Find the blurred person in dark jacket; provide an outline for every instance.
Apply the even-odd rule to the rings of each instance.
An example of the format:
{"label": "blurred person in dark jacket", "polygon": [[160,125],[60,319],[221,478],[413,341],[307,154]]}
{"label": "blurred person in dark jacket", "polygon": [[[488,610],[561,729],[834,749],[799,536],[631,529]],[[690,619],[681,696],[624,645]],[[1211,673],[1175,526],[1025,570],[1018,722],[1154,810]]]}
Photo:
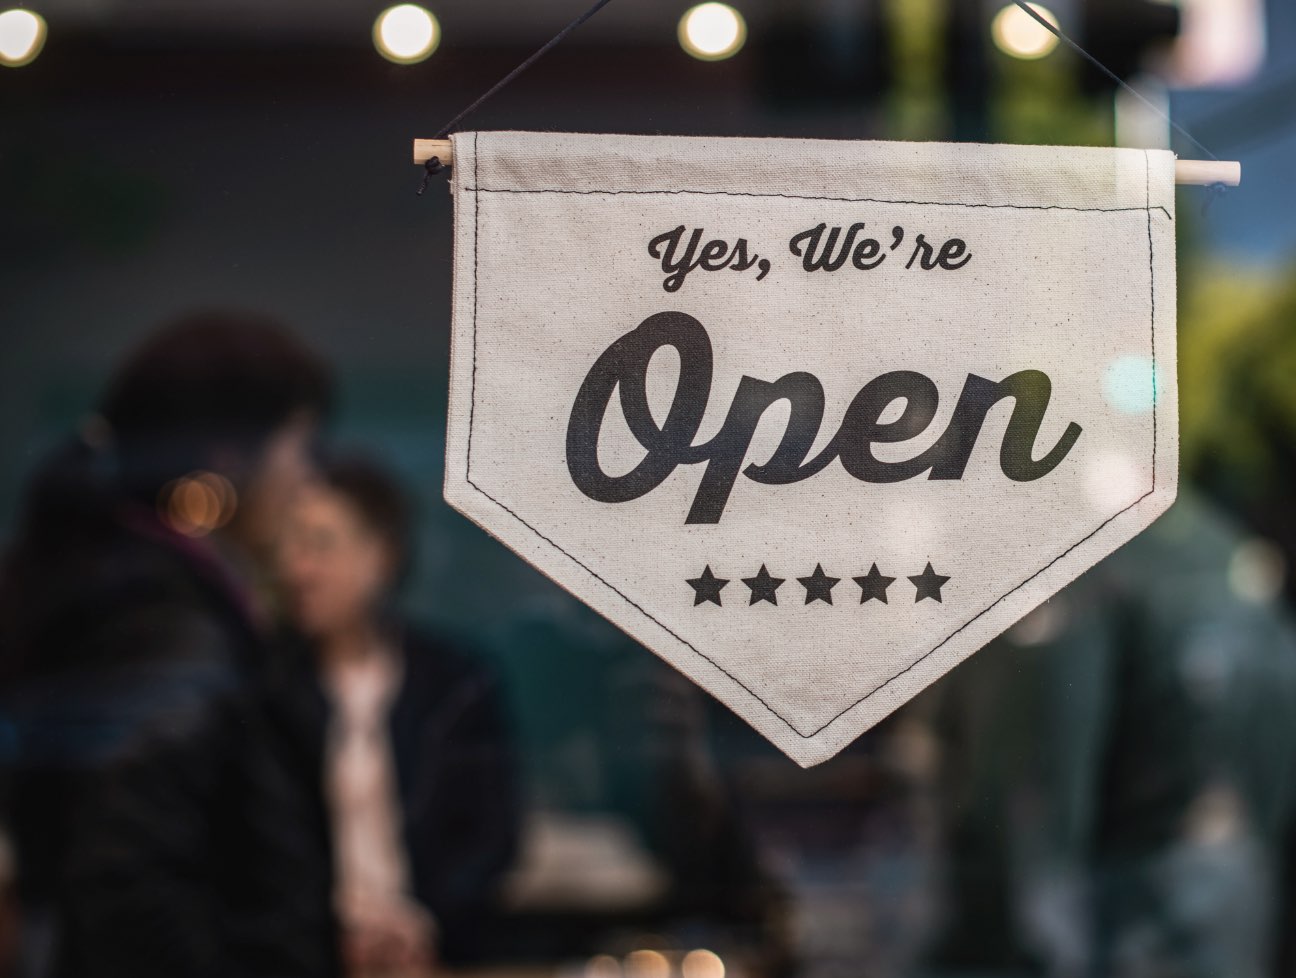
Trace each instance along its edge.
{"label": "blurred person in dark jacket", "polygon": [[6,831],[0,825],[0,978],[14,978],[17,972],[18,937],[21,925],[21,918],[14,886],[15,867],[11,842]]}
{"label": "blurred person in dark jacket", "polygon": [[1201,501],[1186,493],[1157,523],[933,687],[928,699],[938,717],[948,909],[930,972],[942,976],[1075,976],[1079,978],[1254,978],[1272,974],[1286,832],[1296,812],[1296,644],[1290,624],[1275,600],[1282,589],[1280,566],[1265,558],[1266,546],[1245,536]]}
{"label": "blurred person in dark jacket", "polygon": [[32,479],[0,583],[0,745],[24,911],[23,974],[230,975],[234,956],[254,958],[268,945],[260,929],[288,923],[257,920],[265,908],[292,907],[295,915],[327,922],[327,907],[313,907],[298,825],[293,825],[291,761],[269,746],[271,718],[245,708],[267,659],[267,617],[260,589],[287,507],[310,472],[310,443],[331,399],[330,373],[316,356],[279,324],[241,313],[212,312],[173,322],[144,343],[110,382],[96,414]]}
{"label": "blurred person in dark jacket", "polygon": [[337,456],[322,461],[319,481],[302,492],[282,543],[281,568],[289,618],[304,639],[297,680],[286,687],[321,779],[334,857],[333,890],[348,974],[428,974],[438,957],[460,960],[482,950],[497,885],[513,858],[520,814],[501,692],[492,672],[449,637],[415,629],[396,615],[394,597],[410,559],[411,522],[406,495],[384,470],[359,456]]}

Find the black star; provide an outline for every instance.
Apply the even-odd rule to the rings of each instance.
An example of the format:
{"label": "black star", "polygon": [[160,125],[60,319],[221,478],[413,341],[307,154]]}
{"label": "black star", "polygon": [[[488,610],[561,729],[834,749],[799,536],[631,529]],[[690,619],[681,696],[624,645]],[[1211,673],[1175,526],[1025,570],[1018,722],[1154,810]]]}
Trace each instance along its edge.
{"label": "black star", "polygon": [[751,590],[749,605],[753,605],[760,601],[766,601],[777,606],[776,590],[786,580],[772,577],[763,563],[757,576],[743,579],[743,581]]}
{"label": "black star", "polygon": [[881,574],[876,564],[875,562],[866,576],[852,578],[861,588],[860,604],[866,603],[870,600],[876,599],[883,603],[888,603],[887,588],[896,579]]}
{"label": "black star", "polygon": [[829,604],[833,604],[831,590],[840,579],[831,577],[825,574],[820,564],[817,564],[814,573],[810,576],[798,578],[798,580],[806,589],[805,605],[817,600],[821,600]]}
{"label": "black star", "polygon": [[941,588],[950,578],[935,573],[929,560],[921,575],[910,576],[909,580],[913,583],[916,589],[915,603],[919,602],[925,598],[932,598],[938,602],[942,602]]}
{"label": "black star", "polygon": [[695,590],[694,607],[708,601],[720,606],[721,602],[720,592],[729,580],[716,578],[708,564],[702,574],[697,578],[685,581]]}

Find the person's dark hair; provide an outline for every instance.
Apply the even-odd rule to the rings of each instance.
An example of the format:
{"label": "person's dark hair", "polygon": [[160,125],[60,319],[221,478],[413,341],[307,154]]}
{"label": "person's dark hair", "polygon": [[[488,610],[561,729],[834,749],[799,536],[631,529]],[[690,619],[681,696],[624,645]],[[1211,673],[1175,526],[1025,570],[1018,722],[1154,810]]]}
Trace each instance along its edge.
{"label": "person's dark hair", "polygon": [[136,350],[110,381],[99,409],[129,492],[147,494],[191,470],[210,466],[213,451],[231,449],[246,457],[254,455],[275,431],[299,412],[324,417],[331,407],[333,383],[327,364],[282,324],[258,314],[235,311],[211,311],[189,315],[163,327]]}
{"label": "person's dark hair", "polygon": [[210,467],[216,459],[234,457],[250,467],[267,439],[299,412],[323,417],[331,407],[332,381],[325,363],[281,324],[250,313],[208,312],[173,321],[144,342],[110,381],[96,417],[84,424],[77,436],[57,446],[39,466],[26,487],[14,538],[0,562],[0,684],[63,659],[60,643],[46,636],[65,622],[70,589],[83,589],[89,597],[121,579],[128,569],[113,562],[130,548],[120,549],[122,501],[141,503],[152,511],[163,485],[194,470]]}
{"label": "person's dark hair", "polygon": [[386,543],[394,557],[395,573],[393,586],[399,586],[407,575],[412,561],[413,512],[409,498],[399,481],[386,468],[367,456],[353,452],[325,453],[319,464],[322,483],[351,505],[364,523]]}

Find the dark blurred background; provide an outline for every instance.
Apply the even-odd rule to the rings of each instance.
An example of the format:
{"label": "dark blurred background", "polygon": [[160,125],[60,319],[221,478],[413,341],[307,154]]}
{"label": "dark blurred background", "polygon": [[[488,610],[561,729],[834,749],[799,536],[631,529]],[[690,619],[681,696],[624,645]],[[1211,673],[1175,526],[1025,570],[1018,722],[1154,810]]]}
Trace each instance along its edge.
{"label": "dark blurred background", "polygon": [[[403,597],[411,615],[465,632],[503,669],[524,754],[530,828],[512,903],[522,923],[499,956],[578,974],[664,978],[690,946],[730,946],[753,970],[831,976],[906,974],[948,960],[959,974],[1094,973],[1062,952],[1019,952],[1018,939],[984,925],[979,951],[929,955],[928,947],[958,944],[959,881],[952,838],[981,853],[952,795],[1007,799],[1009,776],[974,782],[975,760],[948,767],[990,713],[1010,743],[1035,736],[1028,714],[1005,715],[975,690],[1004,686],[967,668],[832,764],[802,772],[440,501],[448,361],[452,202],[441,177],[418,199],[409,141],[434,131],[584,7],[583,0],[428,0],[441,34],[435,52],[412,64],[395,64],[377,51],[372,31],[384,4],[342,0],[41,0],[27,5],[49,28],[37,57],[0,75],[0,535],[13,534],[22,485],[34,463],[90,412],[112,367],[157,324],[194,307],[243,306],[286,320],[337,367],[343,389],[336,436],[376,450],[402,474],[418,500],[418,560]],[[1243,186],[1221,195],[1198,188],[1180,190],[1180,340],[1184,474],[1207,517],[1180,518],[1165,564],[1183,567],[1182,540],[1213,548],[1205,562],[1219,571],[1155,596],[1169,616],[1216,601],[1263,609],[1267,628],[1282,629],[1291,592],[1285,568],[1296,553],[1296,188],[1296,5],[1286,0],[1048,0],[1063,27],[1222,158],[1242,160]],[[1064,46],[1049,47],[995,0],[733,0],[747,27],[742,48],[712,61],[692,56],[680,42],[686,2],[618,0],[471,119],[465,128],[1170,146],[1189,159],[1202,154]],[[1122,975],[1279,974],[1279,921],[1232,957],[1120,956]],[[1261,866],[1264,918],[1285,913],[1286,803],[1276,803]],[[996,667],[1021,681],[1016,657],[1068,644],[1056,615],[1009,639]],[[746,843],[718,857],[713,836],[685,832],[719,805]],[[1109,773],[1067,786],[1085,810],[1099,810],[1120,776]],[[1075,849],[1088,859],[1125,824],[1116,810],[1104,824]],[[976,879],[990,902],[1024,900],[1013,881]],[[1286,778],[1286,749],[1238,732]],[[1013,836],[1016,810],[987,815],[988,836]],[[513,597],[504,613],[481,602],[483,577]],[[1115,605],[1082,597],[1068,606],[1087,623]],[[1128,572],[1121,600],[1150,601],[1139,571]],[[1120,731],[1116,707],[1079,725]],[[1209,672],[1211,656],[1179,643],[1174,652]],[[687,978],[720,978],[710,959],[695,958]],[[1224,646],[1253,626],[1220,618]],[[626,957],[635,948],[670,952],[665,959]],[[1116,648],[1123,639],[1096,636],[1094,648]],[[1065,932],[1080,912],[1057,910]],[[1191,798],[1166,823],[1182,826]],[[1138,714],[1155,725],[1156,699]],[[738,906],[763,887],[760,907]]]}

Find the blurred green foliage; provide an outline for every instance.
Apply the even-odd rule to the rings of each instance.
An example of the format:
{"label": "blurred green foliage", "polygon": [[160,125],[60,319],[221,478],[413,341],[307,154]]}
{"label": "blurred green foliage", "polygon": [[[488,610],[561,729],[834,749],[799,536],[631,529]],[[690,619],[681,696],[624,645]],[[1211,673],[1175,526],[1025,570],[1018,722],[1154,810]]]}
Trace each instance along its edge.
{"label": "blurred green foliage", "polygon": [[1086,96],[1079,89],[1079,65],[1077,57],[1067,49],[1060,47],[1047,57],[1031,61],[1012,58],[989,45],[991,70],[990,129],[993,139],[1000,142],[1045,145],[1086,145],[1109,146],[1114,142],[1112,103],[1110,98]]}
{"label": "blurred green foliage", "polygon": [[894,83],[888,87],[886,99],[886,118],[889,137],[898,140],[938,140],[946,138],[950,123],[945,90],[943,36],[946,13],[943,0],[884,0],[883,15],[891,41],[891,76]]}
{"label": "blurred green foliage", "polygon": [[1182,465],[1185,473],[1201,479],[1233,500],[1244,501],[1278,490],[1293,477],[1292,461],[1296,458],[1296,273],[1296,268],[1284,274],[1231,266],[1187,267],[1181,290],[1179,330]]}

